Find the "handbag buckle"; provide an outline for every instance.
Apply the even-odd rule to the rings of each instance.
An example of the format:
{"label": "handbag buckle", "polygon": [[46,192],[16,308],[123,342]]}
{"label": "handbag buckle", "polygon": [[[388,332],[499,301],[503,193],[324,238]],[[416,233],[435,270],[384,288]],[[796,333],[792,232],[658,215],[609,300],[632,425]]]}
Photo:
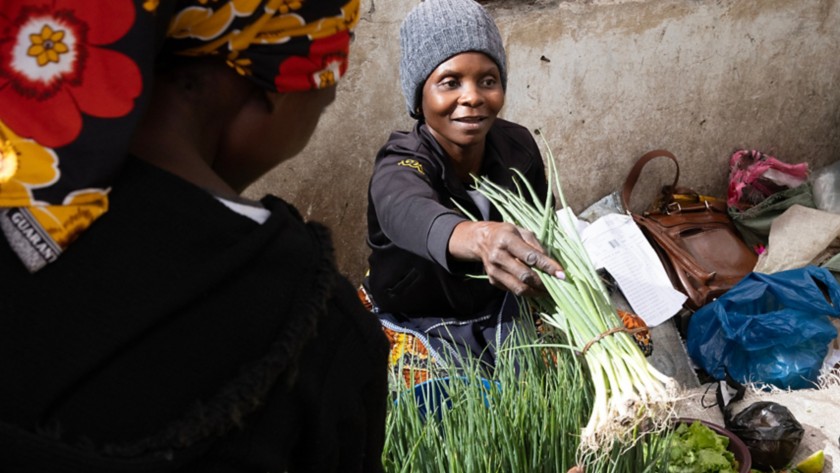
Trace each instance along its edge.
{"label": "handbag buckle", "polygon": [[[683,210],[680,203],[677,201],[671,201],[665,206],[664,213],[668,215],[679,213]],[[702,202],[704,206],[706,211],[712,212],[713,210],[709,201],[704,199]],[[697,210],[693,207],[689,207],[691,211]]]}

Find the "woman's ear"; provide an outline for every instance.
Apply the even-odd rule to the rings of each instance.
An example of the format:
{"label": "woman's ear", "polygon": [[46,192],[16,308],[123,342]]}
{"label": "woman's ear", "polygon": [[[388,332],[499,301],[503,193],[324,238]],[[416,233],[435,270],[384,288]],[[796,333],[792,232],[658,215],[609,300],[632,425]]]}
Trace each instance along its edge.
{"label": "woman's ear", "polygon": [[418,120],[422,120],[423,118],[423,113],[422,108],[421,106],[417,106],[409,115],[413,118]]}

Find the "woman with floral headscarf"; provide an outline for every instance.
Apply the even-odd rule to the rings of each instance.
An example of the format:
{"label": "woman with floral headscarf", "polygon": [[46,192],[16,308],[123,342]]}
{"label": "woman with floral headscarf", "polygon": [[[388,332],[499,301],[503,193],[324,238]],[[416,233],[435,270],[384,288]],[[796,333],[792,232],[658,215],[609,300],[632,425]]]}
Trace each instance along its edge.
{"label": "woman with floral headscarf", "polygon": [[324,108],[334,99],[335,83],[346,72],[350,35],[358,16],[359,0],[254,0],[169,2],[114,0],[7,0],[0,9],[0,236],[0,380],[0,470],[7,472],[151,472],[380,471],[384,431],[387,345],[378,323],[362,308],[351,285],[336,272],[326,229],[304,221],[293,207],[270,195],[258,202],[239,197],[242,190],[276,164],[295,155],[306,144]]}

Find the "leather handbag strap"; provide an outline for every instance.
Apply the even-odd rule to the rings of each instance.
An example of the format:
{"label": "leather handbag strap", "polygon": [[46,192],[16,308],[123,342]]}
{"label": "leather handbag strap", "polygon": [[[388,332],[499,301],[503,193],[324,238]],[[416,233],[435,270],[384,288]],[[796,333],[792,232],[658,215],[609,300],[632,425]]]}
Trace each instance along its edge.
{"label": "leather handbag strap", "polygon": [[661,157],[669,158],[676,166],[676,174],[671,189],[677,189],[679,177],[679,165],[674,155],[669,151],[662,149],[658,149],[648,152],[639,158],[629,173],[624,183],[621,195],[622,204],[626,212],[630,213],[629,204],[633,189],[639,177],[642,170],[647,163],[656,158]]}

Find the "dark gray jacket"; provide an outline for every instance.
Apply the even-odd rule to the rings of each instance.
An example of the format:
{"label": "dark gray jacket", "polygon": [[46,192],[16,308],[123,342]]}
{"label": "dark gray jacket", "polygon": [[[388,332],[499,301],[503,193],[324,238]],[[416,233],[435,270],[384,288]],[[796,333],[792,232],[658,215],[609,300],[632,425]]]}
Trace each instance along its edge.
{"label": "dark gray jacket", "polygon": [[[449,157],[432,136],[424,124],[418,123],[411,132],[394,132],[378,153],[369,188],[368,223],[368,243],[372,251],[369,258],[370,274],[365,283],[377,306],[383,311],[413,316],[449,316],[468,317],[487,306],[491,298],[500,298],[503,293],[484,280],[468,278],[469,274],[484,274],[481,263],[456,262],[448,254],[448,241],[455,226],[468,218],[456,208],[453,199],[475,216],[482,215],[467,191],[472,185],[459,182]],[[488,133],[485,155],[480,172],[496,183],[513,189],[512,168],[520,170],[543,200],[548,191],[542,158],[531,133],[524,127],[498,118]],[[489,220],[501,221],[501,215],[492,208]]]}

